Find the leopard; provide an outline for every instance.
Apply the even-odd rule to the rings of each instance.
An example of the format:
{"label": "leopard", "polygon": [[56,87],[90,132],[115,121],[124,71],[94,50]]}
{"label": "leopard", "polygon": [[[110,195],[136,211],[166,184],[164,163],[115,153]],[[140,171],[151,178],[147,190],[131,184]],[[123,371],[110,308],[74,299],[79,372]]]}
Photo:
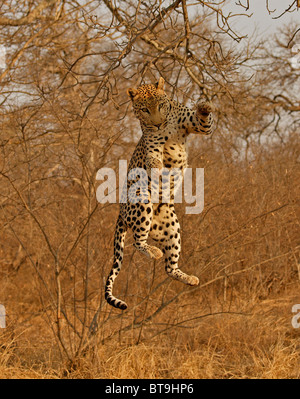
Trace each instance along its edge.
{"label": "leopard", "polygon": [[[135,117],[139,120],[142,131],[142,135],[134,151],[128,166],[125,200],[120,202],[120,210],[116,225],[114,237],[114,250],[113,265],[107,278],[105,288],[105,298],[109,305],[122,310],[128,309],[127,303],[113,295],[113,283],[121,270],[123,259],[126,234],[129,228],[133,234],[135,248],[142,253],[155,260],[164,257],[165,269],[167,275],[174,279],[191,286],[196,286],[200,283],[198,277],[184,273],[178,265],[181,249],[180,225],[175,211],[174,200],[176,182],[187,167],[187,137],[192,133],[209,136],[212,132],[214,105],[209,101],[199,101],[194,110],[170,98],[164,90],[165,81],[161,76],[155,84],[143,84],[135,88],[128,88],[127,93],[132,104]],[[168,201],[162,201],[163,185],[161,181],[164,171],[171,171],[176,169],[177,173],[173,174]],[[144,177],[140,183],[137,190],[131,190],[143,173]],[[151,193],[157,192],[157,201],[152,201]],[[130,176],[133,170],[138,170],[140,175]],[[148,240],[149,236],[156,245],[149,245]]]}

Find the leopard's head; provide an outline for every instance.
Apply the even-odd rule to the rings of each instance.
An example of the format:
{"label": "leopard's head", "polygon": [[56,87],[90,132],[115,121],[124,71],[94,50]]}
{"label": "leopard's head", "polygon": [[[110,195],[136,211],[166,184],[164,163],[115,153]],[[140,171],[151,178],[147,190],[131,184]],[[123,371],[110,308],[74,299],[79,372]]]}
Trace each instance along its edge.
{"label": "leopard's head", "polygon": [[132,102],[134,111],[136,116],[144,126],[148,127],[155,126],[159,128],[166,120],[170,110],[170,100],[164,91],[164,80],[161,76],[159,80],[155,85],[151,84],[140,85],[137,89],[131,88],[128,89],[127,92]]}

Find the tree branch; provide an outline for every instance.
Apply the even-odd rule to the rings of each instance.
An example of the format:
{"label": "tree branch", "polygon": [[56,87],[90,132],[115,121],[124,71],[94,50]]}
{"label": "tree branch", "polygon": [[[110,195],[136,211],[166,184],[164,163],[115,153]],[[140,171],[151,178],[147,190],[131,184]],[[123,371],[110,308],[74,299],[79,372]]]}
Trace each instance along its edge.
{"label": "tree branch", "polygon": [[18,26],[30,24],[36,20],[36,19],[40,18],[43,11],[45,9],[53,5],[58,1],[56,0],[43,0],[34,10],[27,15],[19,19],[15,20],[1,16],[0,19],[0,25],[9,26]]}

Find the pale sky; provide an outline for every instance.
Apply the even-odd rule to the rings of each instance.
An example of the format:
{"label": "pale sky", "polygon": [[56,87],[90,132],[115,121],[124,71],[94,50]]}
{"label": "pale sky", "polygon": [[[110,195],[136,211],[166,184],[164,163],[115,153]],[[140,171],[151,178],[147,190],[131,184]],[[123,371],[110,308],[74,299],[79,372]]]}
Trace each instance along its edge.
{"label": "pale sky", "polygon": [[[230,11],[234,13],[245,13],[249,15],[253,14],[251,18],[238,16],[231,21],[235,21],[231,24],[242,34],[248,34],[248,37],[252,35],[255,29],[260,36],[269,35],[275,32],[287,24],[296,23],[300,28],[300,9],[291,13],[287,13],[279,19],[273,19],[274,17],[279,15],[291,5],[294,0],[269,0],[268,2],[270,10],[277,10],[269,16],[266,6],[266,0],[249,0],[250,6],[249,10],[245,12],[241,6],[235,5],[239,0],[229,0],[227,5],[223,8],[228,12]],[[247,5],[247,0],[240,0],[241,4]],[[300,34],[299,36],[299,43],[300,41]]]}

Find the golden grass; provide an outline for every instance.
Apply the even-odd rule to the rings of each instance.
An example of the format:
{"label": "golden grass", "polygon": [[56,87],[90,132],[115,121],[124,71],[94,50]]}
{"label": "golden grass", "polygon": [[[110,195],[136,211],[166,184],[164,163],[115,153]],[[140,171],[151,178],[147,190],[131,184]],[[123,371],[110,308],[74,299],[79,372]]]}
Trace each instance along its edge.
{"label": "golden grass", "polygon": [[262,302],[253,308],[251,313],[239,314],[221,314],[205,318],[196,328],[176,328],[153,339],[147,340],[138,344],[119,342],[115,339],[103,344],[99,344],[71,365],[67,362],[59,362],[57,354],[48,359],[42,355],[46,348],[23,347],[17,343],[18,339],[11,339],[7,336],[5,346],[2,339],[0,367],[0,378],[76,378],[125,379],[164,378],[168,379],[179,378],[203,379],[228,378],[248,379],[253,378],[267,379],[300,378],[300,346],[299,341],[300,331],[291,326],[291,306],[297,298],[296,290],[295,294]]}
{"label": "golden grass", "polygon": [[[205,189],[205,209],[201,215],[185,215],[183,207],[179,206],[178,215],[181,223],[183,249],[180,264],[183,270],[200,278],[200,286],[193,289],[166,277],[162,261],[154,263],[134,251],[130,234],[127,238],[123,267],[114,287],[116,295],[127,301],[129,308],[123,313],[108,306],[103,297],[104,282],[111,266],[113,233],[118,207],[102,208],[92,218],[88,234],[72,241],[68,231],[70,222],[83,213],[84,206],[76,201],[76,208],[61,206],[58,211],[51,202],[47,205],[49,212],[41,212],[39,218],[47,228],[48,240],[59,245],[61,240],[65,247],[61,247],[62,271],[60,275],[61,293],[61,308],[68,317],[57,318],[57,292],[55,264],[43,237],[37,228],[31,230],[26,215],[23,222],[16,212],[14,229],[26,244],[25,261],[19,262],[16,254],[20,243],[8,228],[0,243],[1,266],[0,271],[1,303],[7,307],[7,329],[0,329],[0,378],[194,378],[300,378],[300,361],[299,330],[292,327],[292,305],[300,303],[299,286],[299,218],[296,211],[299,189],[297,137],[291,136],[290,142],[267,149],[257,149],[255,161],[250,165],[245,161],[224,160],[212,144],[208,145],[203,156],[199,157],[197,146],[191,152],[191,163],[194,167],[205,166],[207,181]],[[98,332],[87,346],[80,347],[80,334],[86,333],[97,309],[99,309]],[[64,352],[58,338],[57,329],[58,324],[68,357]],[[71,195],[58,188],[57,198]],[[78,218],[78,231],[82,224]]]}

